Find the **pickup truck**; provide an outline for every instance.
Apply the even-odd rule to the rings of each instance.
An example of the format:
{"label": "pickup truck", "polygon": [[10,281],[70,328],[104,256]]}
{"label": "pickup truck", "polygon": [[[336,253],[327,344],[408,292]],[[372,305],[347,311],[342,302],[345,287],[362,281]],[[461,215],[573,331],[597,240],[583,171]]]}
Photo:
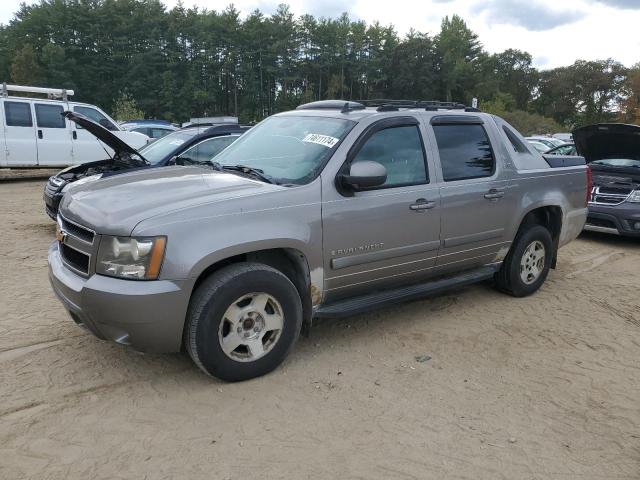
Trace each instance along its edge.
{"label": "pickup truck", "polygon": [[480,281],[493,280],[498,289],[519,298],[536,292],[556,264],[558,249],[578,236],[585,223],[590,189],[588,168],[581,157],[543,156],[530,147],[521,135],[502,119],[473,109],[442,103],[409,102],[366,106],[358,102],[320,101],[267,118],[236,141],[206,166],[178,166],[134,172],[100,180],[71,189],[60,205],[56,238],[48,252],[49,274],[53,289],[75,322],[84,326],[99,338],[129,345],[141,351],[176,352],[185,349],[203,372],[231,382],[267,374],[284,360],[302,331],[307,332],[314,318],[347,316]]}

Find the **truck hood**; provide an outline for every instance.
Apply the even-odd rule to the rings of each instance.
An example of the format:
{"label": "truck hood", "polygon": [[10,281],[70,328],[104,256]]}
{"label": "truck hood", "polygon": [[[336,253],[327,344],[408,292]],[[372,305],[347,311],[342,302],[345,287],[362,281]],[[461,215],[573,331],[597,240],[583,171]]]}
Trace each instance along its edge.
{"label": "truck hood", "polygon": [[[113,176],[74,187],[64,196],[60,209],[61,216],[90,228],[100,234],[130,235],[137,223],[152,217],[206,203],[217,203],[286,188],[281,186],[265,183],[231,173],[214,171],[207,168],[175,166],[158,169],[153,168],[135,171],[124,175]],[[224,209],[212,206],[212,213],[238,213],[242,210],[233,202],[227,202]]]}
{"label": "truck hood", "polygon": [[578,154],[584,157],[588,163],[598,160],[609,159],[640,159],[640,126],[624,124],[596,124],[578,128],[573,131],[573,137]]}
{"label": "truck hood", "polygon": [[64,111],[63,116],[79,125],[88,131],[112,149],[118,157],[136,155],[143,158],[138,151],[130,146],[110,131],[101,125],[85,116],[76,112],[68,111]]}

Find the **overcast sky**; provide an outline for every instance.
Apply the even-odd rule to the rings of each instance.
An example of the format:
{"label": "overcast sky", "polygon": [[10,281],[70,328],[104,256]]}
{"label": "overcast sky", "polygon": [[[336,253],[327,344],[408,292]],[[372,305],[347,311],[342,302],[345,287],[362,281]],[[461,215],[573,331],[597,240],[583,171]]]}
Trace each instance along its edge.
{"label": "overcast sky", "polygon": [[[352,0],[348,3],[341,0],[289,0],[289,4],[295,14],[310,13],[316,16],[336,17],[346,10],[352,18],[371,22],[378,20],[383,24],[393,24],[401,35],[412,29],[433,34],[437,33],[442,18],[446,15],[459,14],[465,19],[489,52],[499,52],[511,47],[531,52],[536,67],[547,68],[571,64],[577,59],[602,59],[611,57],[629,66],[640,62],[640,36],[637,31],[640,24],[640,0],[392,0]],[[282,0],[235,0],[234,4],[244,15],[257,8],[266,13],[271,13]],[[194,5],[212,10],[222,10],[231,2],[219,0],[182,0],[186,7]],[[0,0],[0,23],[8,23],[21,0]],[[178,0],[163,0],[171,8]]]}

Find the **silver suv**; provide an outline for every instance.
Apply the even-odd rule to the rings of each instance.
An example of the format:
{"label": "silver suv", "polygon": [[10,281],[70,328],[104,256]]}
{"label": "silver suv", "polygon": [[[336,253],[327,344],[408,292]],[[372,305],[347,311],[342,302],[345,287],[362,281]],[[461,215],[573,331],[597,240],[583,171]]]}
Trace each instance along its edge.
{"label": "silver suv", "polygon": [[345,316],[478,281],[493,279],[498,288],[516,297],[535,293],[555,265],[558,248],[578,236],[587,216],[588,172],[581,157],[541,156],[515,130],[499,118],[457,105],[419,102],[398,102],[369,107],[353,102],[323,100],[264,120],[204,167],[180,166],[134,172],[74,187],[65,196],[59,211],[57,238],[48,252],[52,287],[75,321],[97,336],[145,351],[174,352],[184,348],[204,372],[232,382],[268,373],[284,360],[303,328],[309,328],[313,318]]}

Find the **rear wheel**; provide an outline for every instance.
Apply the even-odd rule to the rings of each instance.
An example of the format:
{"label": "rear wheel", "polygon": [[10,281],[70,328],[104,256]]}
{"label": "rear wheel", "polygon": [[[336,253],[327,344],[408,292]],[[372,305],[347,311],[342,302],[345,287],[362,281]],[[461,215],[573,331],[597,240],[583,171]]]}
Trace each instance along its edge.
{"label": "rear wheel", "polygon": [[544,282],[548,274],[553,256],[553,242],[550,232],[543,226],[535,224],[534,225],[524,226],[518,234],[500,270],[495,277],[497,287],[503,291],[517,297],[527,296],[537,291]]}
{"label": "rear wheel", "polygon": [[192,359],[205,373],[229,381],[239,381],[266,374],[277,367],[286,357],[299,335],[302,322],[302,305],[297,289],[285,275],[269,266],[253,263],[243,263],[228,266],[215,273],[201,284],[193,295],[188,312],[185,333],[185,345]]}

